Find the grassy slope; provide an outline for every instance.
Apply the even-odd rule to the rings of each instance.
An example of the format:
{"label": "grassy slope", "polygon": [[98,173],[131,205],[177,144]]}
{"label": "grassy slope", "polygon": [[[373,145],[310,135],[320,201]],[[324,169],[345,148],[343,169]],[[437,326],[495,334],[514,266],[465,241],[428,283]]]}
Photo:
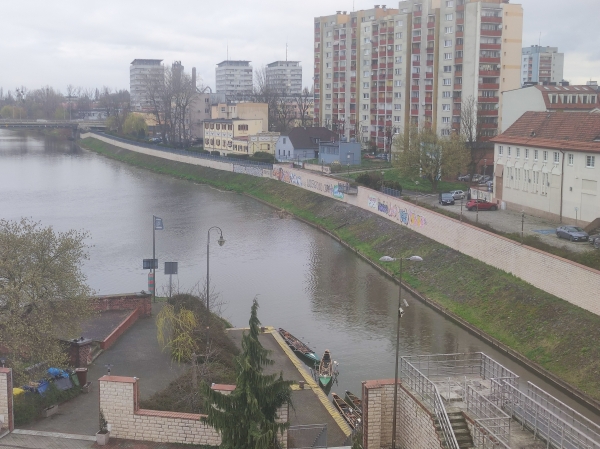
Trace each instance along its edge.
{"label": "grassy slope", "polygon": [[600,318],[534,287],[510,275],[451,249],[381,217],[322,196],[273,180],[219,171],[160,159],[120,149],[94,139],[81,140],[81,146],[113,158],[161,173],[251,195],[292,213],[327,229],[374,261],[385,254],[406,255],[417,253],[426,259],[426,263],[408,265],[405,269],[405,280],[422,294],[437,302],[484,331],[598,400],[600,396]]}

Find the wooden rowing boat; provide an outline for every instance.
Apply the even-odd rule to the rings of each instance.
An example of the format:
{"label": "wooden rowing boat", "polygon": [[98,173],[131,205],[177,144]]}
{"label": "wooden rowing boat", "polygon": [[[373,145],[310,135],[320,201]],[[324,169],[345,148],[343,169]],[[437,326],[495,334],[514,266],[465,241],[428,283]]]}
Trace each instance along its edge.
{"label": "wooden rowing boat", "polygon": [[351,406],[343,400],[335,393],[331,393],[332,395],[334,405],[338,410],[343,417],[348,423],[352,429],[356,429],[361,424],[361,418]]}
{"label": "wooden rowing boat", "polygon": [[288,332],[282,328],[279,328],[279,333],[286,343],[300,358],[304,358],[308,362],[311,367],[320,362],[314,351],[301,341]]}
{"label": "wooden rowing boat", "polygon": [[334,367],[329,350],[325,350],[320,362],[318,372],[319,384],[324,388],[328,387],[332,380],[333,376],[333,369]]}
{"label": "wooden rowing boat", "polygon": [[345,394],[345,399],[348,404],[360,415],[362,416],[362,400],[352,393],[346,389]]}

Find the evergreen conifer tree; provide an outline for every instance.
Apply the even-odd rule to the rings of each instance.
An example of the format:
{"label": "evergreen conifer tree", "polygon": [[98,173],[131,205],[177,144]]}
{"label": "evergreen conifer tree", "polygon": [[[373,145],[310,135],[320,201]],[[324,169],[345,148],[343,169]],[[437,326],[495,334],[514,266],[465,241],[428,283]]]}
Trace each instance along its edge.
{"label": "evergreen conifer tree", "polygon": [[266,375],[262,373],[263,367],[275,363],[268,357],[270,352],[259,343],[260,322],[257,317],[258,303],[255,298],[251,310],[250,331],[244,334],[242,341],[242,352],[236,359],[236,389],[228,396],[211,389],[206,383],[202,387],[209,403],[208,416],[203,420],[219,432],[222,438],[221,449],[270,449],[275,447],[275,437],[289,427],[289,422],[281,423],[276,422],[278,409],[283,405],[291,403],[291,381],[284,381],[282,374]]}

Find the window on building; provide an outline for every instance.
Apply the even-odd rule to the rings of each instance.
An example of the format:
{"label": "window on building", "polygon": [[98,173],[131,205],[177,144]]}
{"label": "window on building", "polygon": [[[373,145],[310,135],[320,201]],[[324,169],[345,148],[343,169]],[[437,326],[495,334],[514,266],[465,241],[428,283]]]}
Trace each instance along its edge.
{"label": "window on building", "polygon": [[498,146],[498,155],[501,156],[503,155],[503,146]]}
{"label": "window on building", "polygon": [[574,164],[574,155],[573,153],[569,153],[568,156],[568,164],[569,166],[573,166]]}
{"label": "window on building", "polygon": [[401,104],[394,104],[394,110],[400,110],[401,108]]}
{"label": "window on building", "polygon": [[450,134],[450,129],[442,129],[441,131],[441,135],[444,136],[449,136]]}
{"label": "window on building", "polygon": [[450,117],[442,117],[442,123],[450,123]]}
{"label": "window on building", "polygon": [[586,168],[594,168],[595,166],[595,156],[591,156],[589,155],[587,156],[586,157]]}
{"label": "window on building", "polygon": [[543,153],[543,161],[546,162],[548,161],[548,151],[544,150]]}
{"label": "window on building", "polygon": [[458,58],[462,58],[463,56],[463,51],[461,50],[457,50],[455,53],[455,57]]}
{"label": "window on building", "polygon": [[525,149],[525,159],[529,159],[529,149]]}
{"label": "window on building", "polygon": [[453,15],[451,12],[450,14],[446,14],[445,16],[445,20],[449,21],[453,20]]}
{"label": "window on building", "polygon": [[442,96],[444,98],[450,98],[452,96],[452,92],[450,91],[443,91]]}
{"label": "window on building", "polygon": [[368,93],[363,93],[363,99],[368,99],[370,98],[370,94]]}
{"label": "window on building", "polygon": [[403,20],[397,20],[396,22],[396,26],[401,27],[403,26]]}
{"label": "window on building", "polygon": [[444,53],[444,60],[452,60],[452,53]]}
{"label": "window on building", "polygon": [[444,47],[451,47],[452,45],[452,40],[444,40]]}
{"label": "window on building", "polygon": [[446,7],[454,7],[454,0],[447,0],[446,3]]}
{"label": "window on building", "polygon": [[449,104],[443,104],[442,106],[442,110],[445,111],[450,111],[451,109],[451,105]]}
{"label": "window on building", "polygon": [[534,161],[538,161],[539,150],[538,152],[538,150],[534,150]]}
{"label": "window on building", "polygon": [[443,81],[443,85],[445,86],[449,86],[453,83],[452,82],[451,78],[444,78]]}
{"label": "window on building", "polygon": [[394,98],[398,99],[401,98],[401,92],[394,92]]}
{"label": "window on building", "polygon": [[553,159],[554,163],[559,163],[560,159],[560,153],[558,152],[554,152],[553,155]]}
{"label": "window on building", "polygon": [[402,81],[400,80],[395,80],[394,82],[394,86],[397,87],[401,87],[402,85]]}
{"label": "window on building", "polygon": [[443,66],[443,72],[448,73],[450,73],[452,70],[452,66],[450,65],[445,65],[447,66]]}
{"label": "window on building", "polygon": [[396,57],[395,58],[395,63],[402,63],[402,56],[398,56]]}
{"label": "window on building", "polygon": [[445,27],[444,30],[445,34],[449,34],[453,33],[453,27],[451,26],[449,27]]}
{"label": "window on building", "polygon": [[363,88],[368,88],[370,87],[370,83],[368,82],[363,82]]}

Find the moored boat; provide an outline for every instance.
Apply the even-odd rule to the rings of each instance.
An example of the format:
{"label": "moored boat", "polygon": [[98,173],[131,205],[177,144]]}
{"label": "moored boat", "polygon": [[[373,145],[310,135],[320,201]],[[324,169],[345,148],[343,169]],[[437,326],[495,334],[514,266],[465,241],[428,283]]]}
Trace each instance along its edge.
{"label": "moored boat", "polygon": [[309,362],[310,365],[313,365],[320,362],[314,351],[301,341],[285,330],[279,327],[279,333],[282,337],[286,343],[298,356],[302,357]]}
{"label": "moored boat", "polygon": [[348,423],[352,429],[356,429],[360,425],[361,421],[360,417],[358,413],[356,413],[355,409],[343,400],[336,393],[332,393],[333,402],[335,406],[343,417]]}
{"label": "moored boat", "polygon": [[333,367],[334,367],[330,352],[329,350],[325,350],[320,362],[318,372],[319,383],[324,389],[331,383],[333,376]]}
{"label": "moored boat", "polygon": [[357,413],[362,416],[362,400],[352,393],[346,389],[345,394],[345,399],[346,401],[356,412]]}

